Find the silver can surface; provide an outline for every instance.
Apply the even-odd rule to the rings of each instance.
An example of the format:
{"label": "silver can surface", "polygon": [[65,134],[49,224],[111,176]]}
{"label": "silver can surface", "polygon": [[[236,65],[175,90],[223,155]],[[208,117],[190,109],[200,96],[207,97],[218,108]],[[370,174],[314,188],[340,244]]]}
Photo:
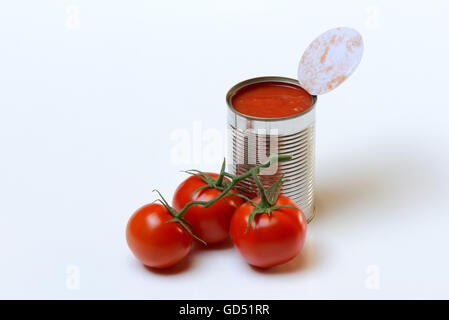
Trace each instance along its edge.
{"label": "silver can surface", "polygon": [[[315,150],[315,108],[317,97],[312,95],[312,104],[304,112],[281,118],[262,118],[246,115],[237,111],[232,104],[232,98],[239,90],[249,85],[262,82],[277,82],[300,87],[298,81],[289,78],[279,77],[260,77],[241,82],[230,89],[226,97],[228,108],[227,124],[228,128],[228,170],[233,174],[241,174],[253,166],[265,162],[270,154],[290,154],[293,158],[288,162],[277,164],[273,167],[262,170],[260,179],[264,186],[270,186],[281,174],[286,180],[282,188],[282,193],[292,199],[299,205],[309,222],[313,219],[315,211],[314,200],[314,172]],[[249,197],[257,196],[258,192],[254,181],[248,179],[241,182],[241,192]]]}

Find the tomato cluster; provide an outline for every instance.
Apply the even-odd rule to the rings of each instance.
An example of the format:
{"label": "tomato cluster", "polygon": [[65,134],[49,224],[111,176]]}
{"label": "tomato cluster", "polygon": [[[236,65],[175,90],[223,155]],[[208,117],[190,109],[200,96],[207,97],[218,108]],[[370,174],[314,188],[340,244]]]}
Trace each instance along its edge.
{"label": "tomato cluster", "polygon": [[[304,245],[307,226],[307,222],[304,215],[293,200],[281,194],[282,186],[282,176],[266,191],[257,176],[261,168],[270,166],[276,161],[288,161],[290,156],[271,156],[268,162],[255,167],[240,176],[234,176],[224,171],[224,162],[220,173],[206,173],[194,170],[186,171],[192,175],[176,188],[171,206],[161,195],[160,203],[152,203],[139,208],[129,220],[126,231],[127,243],[133,253],[144,265],[154,268],[168,268],[179,262],[190,253],[194,240],[210,245],[225,241],[230,236],[239,253],[251,265],[262,268],[267,268],[287,262],[296,257]],[[237,183],[248,178],[253,178],[259,189],[260,196],[250,200],[238,192]]]}

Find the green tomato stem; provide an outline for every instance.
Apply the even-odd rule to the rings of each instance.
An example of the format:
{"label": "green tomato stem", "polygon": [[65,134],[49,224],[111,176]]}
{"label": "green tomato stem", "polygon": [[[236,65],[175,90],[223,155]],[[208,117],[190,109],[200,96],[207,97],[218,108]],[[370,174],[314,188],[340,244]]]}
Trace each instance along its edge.
{"label": "green tomato stem", "polygon": [[225,173],[226,161],[226,159],[224,158],[220,172],[220,173],[215,183],[217,187],[223,187],[223,181]]}
{"label": "green tomato stem", "polygon": [[[261,168],[265,168],[269,167],[273,164],[279,162],[283,162],[287,161],[291,159],[291,155],[278,155],[274,154],[269,156],[269,160],[264,163],[251,168],[246,172],[241,175],[237,176],[232,176],[231,183],[228,184],[218,196],[213,199],[209,201],[192,201],[186,204],[176,215],[176,217],[181,218],[191,206],[196,205],[201,205],[208,208],[228,194],[236,184],[245,179],[254,175],[255,173],[256,178],[260,185],[259,190],[261,190],[261,195],[264,194],[267,202],[264,204],[269,204],[265,191],[259,180],[257,179],[257,175],[260,171]],[[223,176],[225,175],[224,172],[225,161],[222,166]]]}
{"label": "green tomato stem", "polygon": [[271,205],[266,194],[266,192],[256,173],[257,172],[252,172],[252,176],[259,190],[260,196],[261,199],[259,205],[261,206],[259,207],[267,208]]}

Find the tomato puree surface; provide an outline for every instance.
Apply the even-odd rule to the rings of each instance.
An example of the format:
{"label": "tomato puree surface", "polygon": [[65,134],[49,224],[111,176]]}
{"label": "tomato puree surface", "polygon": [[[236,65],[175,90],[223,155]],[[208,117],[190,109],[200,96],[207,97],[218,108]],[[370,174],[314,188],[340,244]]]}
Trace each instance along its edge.
{"label": "tomato puree surface", "polygon": [[250,116],[264,118],[280,118],[292,116],[306,111],[312,105],[312,97],[307,91],[296,85],[282,82],[274,82],[262,82],[251,84],[240,89],[233,95],[231,102],[235,110],[243,114]]}

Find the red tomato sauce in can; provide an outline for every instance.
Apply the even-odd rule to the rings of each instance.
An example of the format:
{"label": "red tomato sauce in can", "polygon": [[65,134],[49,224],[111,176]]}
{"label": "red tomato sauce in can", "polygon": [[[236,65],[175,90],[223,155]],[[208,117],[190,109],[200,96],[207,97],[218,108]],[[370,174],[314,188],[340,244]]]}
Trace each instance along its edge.
{"label": "red tomato sauce in can", "polygon": [[272,81],[254,83],[246,86],[237,91],[232,98],[232,105],[237,112],[249,116],[261,118],[281,118],[293,116],[305,112],[312,104],[312,96],[305,90],[299,86],[288,83]]}

